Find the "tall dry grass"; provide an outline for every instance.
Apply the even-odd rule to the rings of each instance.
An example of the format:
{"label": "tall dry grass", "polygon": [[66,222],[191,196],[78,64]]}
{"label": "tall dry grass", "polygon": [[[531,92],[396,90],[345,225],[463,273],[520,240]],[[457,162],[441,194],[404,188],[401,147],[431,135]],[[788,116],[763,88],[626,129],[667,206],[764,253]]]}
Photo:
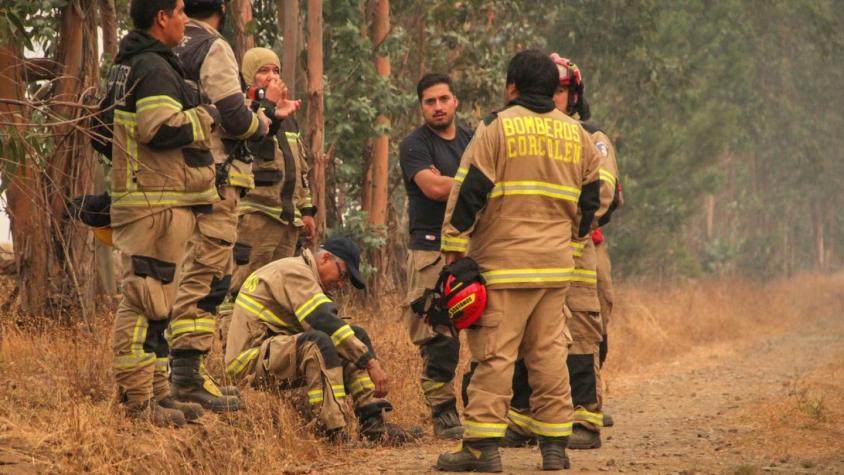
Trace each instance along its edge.
{"label": "tall dry grass", "polygon": [[[0,317],[0,463],[13,463],[22,468],[48,472],[141,473],[180,473],[305,472],[344,464],[364,452],[315,440],[305,419],[297,409],[300,395],[295,392],[275,394],[244,390],[249,411],[229,416],[205,415],[200,422],[181,429],[162,429],[124,419],[115,401],[110,366],[110,314],[99,317],[93,335],[81,327],[59,327],[44,321],[22,325],[13,314]],[[839,294],[844,278],[840,276],[804,276],[787,282],[765,285],[736,281],[688,282],[669,288],[623,285],[617,289],[617,305],[610,332],[609,380],[619,379],[646,366],[675,357],[702,345],[750,337],[764,332],[777,331],[822,305],[841,304]],[[392,380],[391,399],[396,407],[389,420],[406,425],[427,425],[429,414],[418,388],[419,359],[399,319],[398,299],[392,298],[381,304],[381,310],[353,309],[346,313],[368,330]],[[220,359],[218,350],[208,366],[219,375]]]}

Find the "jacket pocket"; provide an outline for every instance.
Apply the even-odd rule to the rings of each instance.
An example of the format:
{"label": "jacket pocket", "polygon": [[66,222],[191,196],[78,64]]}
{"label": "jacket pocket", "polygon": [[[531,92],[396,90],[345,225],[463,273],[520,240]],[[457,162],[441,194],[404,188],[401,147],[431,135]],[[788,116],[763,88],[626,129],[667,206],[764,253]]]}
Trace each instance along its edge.
{"label": "jacket pocket", "polygon": [[261,187],[272,186],[276,184],[281,181],[282,175],[279,170],[271,169],[257,169],[253,171],[255,185]]}
{"label": "jacket pocket", "polygon": [[188,167],[195,168],[209,166],[214,163],[213,155],[209,150],[205,150],[194,148],[189,148],[187,147],[182,149],[182,155],[185,163]]}

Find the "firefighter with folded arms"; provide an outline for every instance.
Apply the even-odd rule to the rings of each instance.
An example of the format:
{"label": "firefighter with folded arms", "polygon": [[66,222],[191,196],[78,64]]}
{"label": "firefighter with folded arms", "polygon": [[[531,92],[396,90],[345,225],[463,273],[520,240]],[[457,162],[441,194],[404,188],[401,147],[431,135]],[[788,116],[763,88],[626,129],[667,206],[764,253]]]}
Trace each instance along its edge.
{"label": "firefighter with folded arms", "polygon": [[[283,119],[273,118],[269,134],[259,141],[248,144],[252,160],[255,187],[249,191],[240,203],[237,241],[234,246],[234,261],[236,266],[232,279],[229,299],[220,308],[221,335],[224,340],[236,296],[245,279],[259,268],[275,260],[294,256],[300,235],[310,241],[317,231],[314,219],[316,208],[312,202],[308,176],[309,168],[298,125],[294,118],[289,116]],[[280,60],[275,52],[266,48],[252,48],[245,53],[242,63],[242,76],[247,87],[252,109],[273,111],[275,98],[273,89],[283,85],[280,79]]]}
{"label": "firefighter with folded arms", "polygon": [[348,420],[345,397],[352,398],[362,438],[374,442],[395,445],[415,440],[416,434],[385,422],[382,412],[392,410],[392,404],[385,399],[389,389],[389,379],[376,355],[370,338],[362,328],[345,323],[338,315],[336,306],[326,292],[343,287],[348,280],[358,289],[366,287],[360,272],[360,248],[346,237],[328,239],[315,253],[305,249],[300,256],[277,260],[260,268],[247,278],[238,294],[227,339],[225,355],[226,371],[231,378],[258,388],[287,388],[304,386],[307,390],[308,403],[319,422],[319,432],[332,439],[342,439]]}
{"label": "firefighter with folded arms", "polygon": [[440,250],[440,233],[447,200],[463,153],[471,138],[472,131],[457,124],[455,115],[459,102],[452,89],[450,76],[444,74],[430,73],[421,78],[417,85],[417,93],[424,123],[401,142],[399,160],[408,197],[409,235],[407,270],[408,291],[404,313],[404,320],[412,342],[418,347],[423,360],[423,367],[420,380],[425,400],[432,412],[433,432],[435,437],[460,439],[463,431],[457,412],[454,379],[460,351],[460,342],[456,333],[448,326],[429,326],[414,309],[424,300],[437,281],[443,262]]}
{"label": "firefighter with folded arms", "polygon": [[576,274],[571,249],[572,228],[578,229],[578,237],[587,235],[610,203],[600,195],[599,153],[580,124],[556,108],[552,98],[560,82],[557,67],[546,54],[534,49],[515,54],[508,65],[506,85],[508,105],[483,119],[462,158],[447,205],[442,234],[442,248],[449,264],[466,255],[476,262],[487,285],[487,307],[478,320],[465,331],[473,359],[478,363],[468,388],[468,404],[464,412],[464,437],[457,450],[440,455],[436,468],[449,471],[502,471],[498,446],[506,432],[516,358],[523,356],[533,391],[529,400],[530,414],[525,421],[538,436],[543,470],[557,470],[570,466],[564,451],[572,428],[573,410],[565,361],[567,353],[563,308],[567,289]]}
{"label": "firefighter with folded arms", "polygon": [[[578,237],[577,230],[573,230],[572,245],[575,267],[575,275],[566,298],[566,304],[571,316],[568,322],[568,328],[572,341],[567,359],[573,404],[575,408],[573,431],[567,446],[572,449],[595,449],[601,447],[600,430],[605,424],[605,417],[602,411],[603,396],[599,376],[602,363],[601,348],[605,346],[604,325],[599,298],[595,236],[600,234],[600,228],[589,235]],[[584,86],[581,70],[569,60],[554,53],[550,57],[556,63],[560,73],[560,84],[554,97],[557,108],[569,115],[585,122],[591,116],[589,107],[584,95]],[[518,362],[514,383],[514,397],[508,414],[510,422],[503,445],[513,447],[523,446],[534,442],[535,438],[525,418],[530,415],[527,403],[531,392],[523,362]],[[607,224],[612,213],[619,205],[618,170],[613,146],[606,134],[594,125],[582,122],[601,157],[600,177],[602,197],[612,200],[609,209],[598,221],[599,226]]]}
{"label": "firefighter with folded arms", "polygon": [[210,150],[213,130],[221,121],[219,111],[212,105],[202,104],[195,90],[187,84],[180,62],[171,49],[181,42],[187,21],[182,0],[133,0],[129,9],[134,28],[123,38],[109,80],[109,94],[115,99],[112,156],[112,189],[110,215],[114,246],[122,252],[122,298],[115,316],[113,337],[114,371],[121,399],[131,416],[148,418],[157,425],[183,425],[186,418],[195,418],[203,411],[195,404],[182,404],[169,397],[170,388],[166,376],[168,349],[164,334],[177,292],[177,277],[186,254],[186,244],[197,229],[196,207],[206,209],[219,200],[215,184],[214,158]]}

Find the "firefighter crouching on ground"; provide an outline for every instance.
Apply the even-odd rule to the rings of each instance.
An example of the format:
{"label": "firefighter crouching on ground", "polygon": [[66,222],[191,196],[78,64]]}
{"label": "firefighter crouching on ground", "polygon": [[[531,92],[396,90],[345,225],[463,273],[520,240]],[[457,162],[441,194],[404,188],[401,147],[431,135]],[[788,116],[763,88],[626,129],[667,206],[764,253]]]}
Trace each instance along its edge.
{"label": "firefighter crouching on ground", "polygon": [[332,238],[325,242],[315,254],[305,249],[301,256],[277,260],[259,269],[247,278],[238,294],[228,335],[225,355],[226,371],[230,377],[258,388],[273,388],[306,387],[309,404],[319,421],[321,432],[331,438],[340,439],[347,424],[346,395],[351,396],[360,425],[360,433],[365,439],[381,443],[399,444],[413,440],[414,435],[384,421],[382,412],[392,410],[392,403],[382,398],[388,394],[388,376],[377,359],[370,338],[362,328],[346,324],[338,315],[336,305],[324,292],[344,285],[348,279],[359,290],[365,286],[359,270],[360,250],[349,238]]}
{"label": "firefighter crouching on ground", "polygon": [[134,28],[122,39],[109,82],[109,94],[117,99],[114,117],[112,167],[112,200],[110,214],[114,246],[122,252],[122,298],[115,317],[113,338],[114,370],[121,400],[127,407],[129,415],[148,417],[157,425],[183,425],[186,417],[193,418],[202,413],[196,404],[181,404],[168,397],[169,383],[166,378],[168,349],[164,334],[176,294],[177,277],[186,252],[186,245],[196,229],[195,207],[207,208],[220,199],[214,184],[214,159],[209,149],[213,126],[221,121],[215,106],[201,104],[198,95],[186,83],[181,65],[171,49],[181,42],[187,21],[181,0],[133,0],[130,7]]}
{"label": "firefighter crouching on ground", "polygon": [[459,103],[451,88],[451,80],[448,75],[432,73],[424,76],[417,85],[419,104],[425,123],[416,129],[401,142],[399,159],[408,198],[409,236],[407,270],[408,293],[405,302],[404,321],[413,344],[418,347],[423,360],[423,367],[420,381],[426,402],[432,411],[433,432],[435,437],[460,439],[463,432],[457,412],[454,379],[460,351],[460,342],[456,332],[441,325],[432,328],[413,310],[414,302],[424,299],[426,290],[434,288],[443,265],[440,249],[440,237],[445,207],[462,155],[472,136],[472,131],[456,124],[455,115]]}
{"label": "firefighter crouching on ground", "polygon": [[451,471],[502,471],[498,447],[506,430],[515,360],[523,356],[533,391],[530,398],[531,416],[525,420],[538,436],[544,470],[557,470],[569,466],[565,451],[573,416],[566,360],[565,320],[563,313],[566,291],[575,272],[571,249],[572,225],[576,226],[580,237],[588,234],[598,214],[610,204],[600,199],[599,154],[580,124],[557,109],[552,99],[560,79],[554,61],[538,50],[518,52],[509,62],[507,74],[507,107],[484,118],[463,156],[447,206],[442,235],[442,248],[449,264],[467,253],[479,265],[487,286],[487,308],[474,325],[466,330],[468,345],[478,365],[468,387],[468,404],[464,413],[464,438],[458,450],[440,455],[436,468]]}
{"label": "firefighter crouching on ground", "polygon": [[176,399],[199,403],[205,408],[218,412],[239,409],[243,404],[234,388],[219,387],[205,370],[204,361],[214,339],[216,308],[226,295],[231,277],[231,250],[236,238],[237,204],[242,190],[252,187],[250,165],[239,159],[232,159],[229,143],[235,140],[257,140],[268,132],[269,120],[264,115],[254,113],[246,107],[240,86],[238,66],[233,51],[219,31],[223,28],[226,4],[221,0],[186,0],[185,10],[190,18],[182,43],[174,49],[183,64],[187,77],[197,89],[204,102],[211,103],[220,111],[221,123],[210,138],[216,169],[216,185],[222,200],[215,203],[211,209],[197,210],[197,231],[190,240],[177,296],[167,334],[170,347],[171,393]]}
{"label": "firefighter crouching on ground", "polygon": [[[308,177],[309,169],[297,122],[291,117],[280,119],[273,117],[269,134],[260,141],[249,145],[255,183],[255,187],[249,191],[240,203],[237,241],[234,246],[234,261],[236,265],[232,280],[229,300],[220,307],[221,333],[224,343],[235,297],[246,278],[259,268],[275,260],[293,256],[301,233],[308,240],[312,239],[317,228],[313,217],[317,212],[312,202]],[[242,64],[242,75],[248,89],[253,108],[272,111],[275,105],[272,101],[279,95],[276,89],[285,88],[280,79],[280,60],[274,51],[264,48],[252,48],[245,53]]]}
{"label": "firefighter crouching on ground", "polygon": [[[572,229],[572,253],[575,265],[575,274],[566,297],[566,305],[572,317],[568,320],[568,329],[572,338],[567,361],[573,404],[575,408],[573,431],[567,446],[572,449],[590,449],[599,448],[601,444],[600,429],[604,424],[602,410],[602,391],[598,377],[600,370],[599,349],[602,341],[603,325],[597,287],[596,254],[591,233],[578,237],[578,229]],[[550,56],[559,69],[560,82],[553,99],[558,109],[582,121],[588,120],[591,115],[584,93],[584,85],[580,69],[574,63],[554,53]],[[510,424],[503,445],[513,447],[523,446],[533,442],[534,437],[526,418],[530,414],[527,404],[531,391],[523,363],[519,361],[513,383],[514,396],[509,413]],[[607,136],[600,129],[584,122],[582,126],[589,134],[601,158],[600,175],[602,199],[611,203],[607,212],[602,215],[598,223],[602,225],[607,224],[612,213],[617,208],[617,169],[614,152]]]}

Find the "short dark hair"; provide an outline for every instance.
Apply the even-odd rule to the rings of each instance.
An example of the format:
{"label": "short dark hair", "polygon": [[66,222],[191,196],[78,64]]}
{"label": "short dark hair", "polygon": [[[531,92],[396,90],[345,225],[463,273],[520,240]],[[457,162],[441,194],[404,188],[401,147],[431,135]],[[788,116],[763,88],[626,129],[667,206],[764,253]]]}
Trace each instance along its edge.
{"label": "short dark hair", "polygon": [[216,13],[221,13],[222,15],[224,0],[220,0],[217,2],[186,2],[185,8],[185,12],[188,17],[196,19],[208,19]]}
{"label": "short dark hair", "polygon": [[417,90],[418,100],[421,101],[424,91],[433,86],[439,84],[445,84],[449,87],[449,91],[453,94],[452,83],[450,76],[442,73],[426,73],[419,81],[417,85]]}
{"label": "short dark hair", "polygon": [[557,67],[547,54],[537,49],[532,49],[519,52],[510,60],[507,71],[506,84],[514,84],[521,95],[530,94],[552,97],[559,85],[559,72]]}
{"label": "short dark hair", "polygon": [[130,13],[134,28],[146,30],[151,27],[158,12],[162,10],[166,12],[168,16],[172,14],[177,4],[177,0],[131,0]]}

